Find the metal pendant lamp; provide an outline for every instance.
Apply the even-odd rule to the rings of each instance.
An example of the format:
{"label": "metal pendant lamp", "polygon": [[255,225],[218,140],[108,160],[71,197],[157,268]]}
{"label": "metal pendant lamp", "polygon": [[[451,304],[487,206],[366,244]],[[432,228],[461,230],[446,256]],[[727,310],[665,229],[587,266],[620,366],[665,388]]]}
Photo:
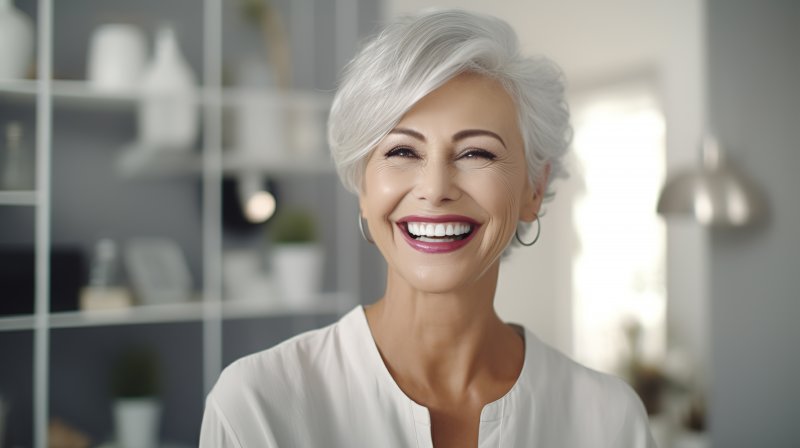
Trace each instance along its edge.
{"label": "metal pendant lamp", "polygon": [[746,227],[754,224],[764,216],[766,209],[763,197],[749,181],[725,159],[723,151],[713,136],[705,136],[701,150],[701,165],[682,170],[670,177],[661,191],[657,206],[658,213],[667,217],[676,215],[691,216],[704,226],[728,228]]}

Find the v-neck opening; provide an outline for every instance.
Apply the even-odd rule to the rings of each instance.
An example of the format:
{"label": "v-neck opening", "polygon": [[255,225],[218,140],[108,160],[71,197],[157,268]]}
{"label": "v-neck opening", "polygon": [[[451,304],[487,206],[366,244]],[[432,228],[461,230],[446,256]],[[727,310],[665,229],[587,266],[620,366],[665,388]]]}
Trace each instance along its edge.
{"label": "v-neck opening", "polygon": [[[423,425],[430,428],[430,412],[427,407],[415,401],[405,393],[392,376],[381,355],[368,321],[365,308],[359,305],[358,317],[361,332],[367,335],[371,343],[367,343],[370,360],[369,361],[381,379],[391,391],[401,397],[409,403],[415,423]],[[528,333],[523,327],[511,323],[512,328],[523,338],[523,365],[516,380],[506,393],[497,399],[484,405],[480,414],[479,441],[481,437],[481,430],[484,423],[501,422],[505,413],[505,405],[517,392],[521,387],[522,380],[526,377],[530,362],[531,354],[531,342]]]}

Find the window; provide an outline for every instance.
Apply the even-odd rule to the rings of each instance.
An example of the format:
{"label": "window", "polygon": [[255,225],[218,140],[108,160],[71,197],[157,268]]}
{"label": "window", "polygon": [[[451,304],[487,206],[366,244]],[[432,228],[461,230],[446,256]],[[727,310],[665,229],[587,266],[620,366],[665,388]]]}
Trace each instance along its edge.
{"label": "window", "polygon": [[572,168],[573,176],[580,184],[576,193],[572,211],[577,240],[572,266],[574,356],[581,362],[599,370],[619,372],[622,360],[631,353],[625,329],[632,324],[637,324],[641,330],[638,349],[645,360],[663,359],[666,349],[665,309],[666,305],[665,269],[666,228],[655,212],[656,199],[665,174],[665,125],[663,116],[652,90],[645,82],[591,92],[573,103],[574,153],[577,163]]}

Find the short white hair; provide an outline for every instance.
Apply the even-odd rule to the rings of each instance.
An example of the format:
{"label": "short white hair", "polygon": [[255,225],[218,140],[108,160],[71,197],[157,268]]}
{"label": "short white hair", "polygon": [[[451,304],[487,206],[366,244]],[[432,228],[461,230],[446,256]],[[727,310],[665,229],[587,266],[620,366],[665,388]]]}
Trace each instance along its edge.
{"label": "short white hair", "polygon": [[570,144],[572,133],[564,91],[563,73],[553,62],[543,57],[523,57],[519,52],[517,35],[507,23],[495,17],[458,10],[441,10],[400,18],[387,25],[380,34],[369,42],[346,67],[340,86],[333,101],[328,124],[328,140],[338,173],[345,187],[352,192],[360,194],[366,162],[373,149],[397,124],[407,111],[428,94],[461,73],[471,72],[490,77],[500,82],[515,102],[524,144],[529,176],[532,182],[542,175],[545,165],[549,163],[551,168],[547,189],[549,194],[551,180],[566,175],[562,159]]}

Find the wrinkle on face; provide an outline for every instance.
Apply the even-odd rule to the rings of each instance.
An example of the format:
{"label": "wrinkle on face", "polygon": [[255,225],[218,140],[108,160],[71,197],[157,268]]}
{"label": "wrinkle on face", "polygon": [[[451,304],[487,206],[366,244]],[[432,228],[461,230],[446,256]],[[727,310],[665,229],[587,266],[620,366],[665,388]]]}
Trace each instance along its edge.
{"label": "wrinkle on face", "polygon": [[[494,267],[516,231],[517,224],[527,209],[538,205],[534,199],[523,149],[523,140],[518,125],[516,106],[498,81],[473,74],[461,74],[424,98],[408,111],[395,128],[399,131],[390,133],[376,146],[367,161],[359,203],[376,244],[386,259],[389,268],[420,289],[443,290],[460,287],[483,276],[487,270]],[[464,215],[482,223],[471,243],[453,253],[431,255],[417,252],[409,246],[396,227],[398,220],[410,215],[433,216],[446,214]],[[488,152],[493,158],[478,156]],[[414,154],[408,157],[401,157],[396,154]]]}

